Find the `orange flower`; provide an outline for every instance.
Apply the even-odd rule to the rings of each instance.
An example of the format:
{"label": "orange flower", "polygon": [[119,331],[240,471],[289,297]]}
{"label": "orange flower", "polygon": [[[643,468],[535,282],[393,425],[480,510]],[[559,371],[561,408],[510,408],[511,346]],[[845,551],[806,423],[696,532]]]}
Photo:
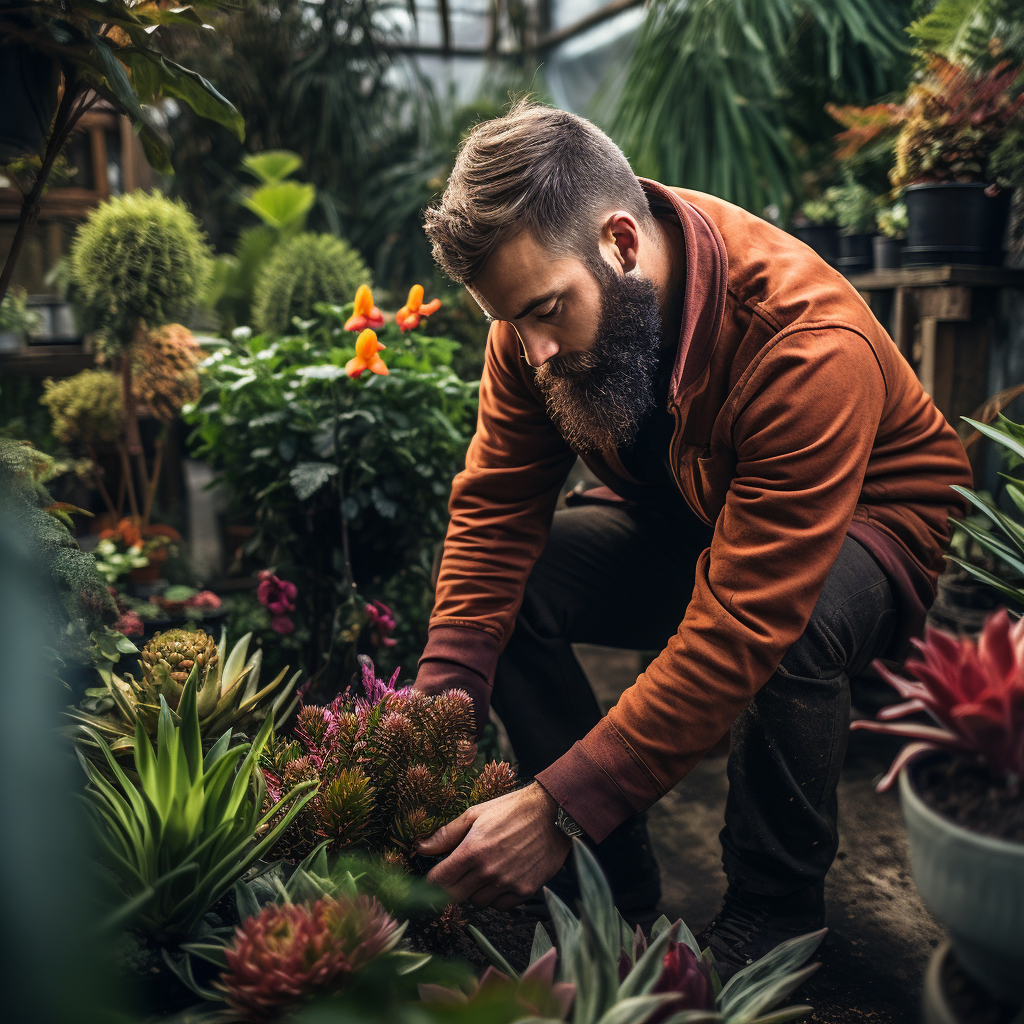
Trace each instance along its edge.
{"label": "orange flower", "polygon": [[375,374],[388,375],[389,370],[377,352],[387,347],[378,341],[376,334],[372,329],[364,329],[356,340],[356,356],[346,363],[346,373],[353,378],[358,378],[363,371],[368,369]]}
{"label": "orange flower", "polygon": [[352,331],[360,331],[370,328],[378,328],[383,326],[384,320],[380,310],[374,304],[371,290],[368,285],[364,284],[359,286],[355,295],[353,315],[345,322],[344,329]]}
{"label": "orange flower", "polygon": [[422,286],[417,284],[410,289],[406,305],[401,308],[396,314],[396,322],[403,332],[418,327],[422,317],[426,317],[437,311],[441,306],[440,299],[435,299],[425,305],[423,304],[424,290]]}

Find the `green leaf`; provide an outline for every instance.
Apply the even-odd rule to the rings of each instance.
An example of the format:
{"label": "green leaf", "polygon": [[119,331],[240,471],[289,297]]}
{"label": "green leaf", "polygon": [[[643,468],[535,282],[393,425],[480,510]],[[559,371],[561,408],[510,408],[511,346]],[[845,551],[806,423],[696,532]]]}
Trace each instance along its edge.
{"label": "green leaf", "polygon": [[584,843],[576,840],[574,844],[574,862],[580,887],[582,909],[592,923],[596,934],[607,954],[617,961],[621,945],[621,933],[618,913],[615,908],[610,888],[594,855]]}
{"label": "green leaf", "polygon": [[246,155],[242,162],[243,166],[264,184],[272,184],[281,182],[301,167],[303,163],[302,157],[293,152],[285,150],[275,150]]}
{"label": "green leaf", "polygon": [[262,186],[251,195],[242,198],[243,205],[258,216],[266,224],[274,228],[282,230],[302,223],[316,200],[316,190],[313,185],[287,181]]}
{"label": "green leaf", "polygon": [[320,462],[300,462],[289,472],[289,480],[297,497],[301,501],[307,500],[323,487],[328,481],[338,473],[338,466],[332,463]]}
{"label": "green leaf", "polygon": [[664,958],[675,929],[669,929],[661,933],[657,939],[652,942],[622,983],[619,988],[619,999],[648,994],[657,982],[662,972]]}
{"label": "green leaf", "polygon": [[1020,457],[1024,459],[1024,444],[1004,429],[980,422],[967,417],[962,417],[963,420],[984,435],[1010,450]]}
{"label": "green leaf", "polygon": [[753,1000],[758,992],[772,989],[779,981],[803,965],[819,946],[827,930],[823,929],[782,943],[756,962],[738,972],[723,988],[717,1000],[717,1008],[727,1016],[732,1016],[738,1006],[746,1006],[749,1000]]}
{"label": "green leaf", "polygon": [[529,963],[531,965],[542,957],[553,948],[553,943],[542,923],[538,921],[535,930]]}
{"label": "green leaf", "polygon": [[518,979],[519,975],[479,929],[472,925],[468,925],[468,931],[481,950],[492,962],[497,968],[513,980]]}
{"label": "green leaf", "polygon": [[973,577],[978,580],[987,584],[1017,605],[1024,605],[1024,589],[1011,586],[993,574],[979,567],[952,556],[946,555],[949,560],[957,564]]}

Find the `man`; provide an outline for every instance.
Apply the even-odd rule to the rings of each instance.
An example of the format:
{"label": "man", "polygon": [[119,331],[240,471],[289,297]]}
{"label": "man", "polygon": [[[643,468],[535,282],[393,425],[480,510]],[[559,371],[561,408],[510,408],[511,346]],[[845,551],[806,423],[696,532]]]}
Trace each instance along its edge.
{"label": "man", "polygon": [[[923,623],[949,536],[947,517],[964,511],[950,484],[971,485],[971,471],[960,442],[857,293],[805,245],[764,221],[716,198],[637,179],[617,147],[591,123],[564,112],[523,104],[474,130],[460,152],[445,194],[425,224],[439,266],[468,289],[493,321],[488,337],[477,430],[451,494],[451,513],[429,634],[415,686],[428,693],[461,686],[472,695],[481,728],[493,702],[531,785],[469,811],[420,845],[424,855],[449,855],[431,874],[455,899],[508,908],[534,892],[560,869],[578,832],[594,844],[621,903],[657,900],[657,879],[640,814],[669,790],[731,729],[730,790],[721,840],[729,888],[722,909],[703,934],[727,976],[784,939],[822,926],[824,878],[837,849],[836,790],[848,729],[849,680],[881,655],[897,655]],[[571,649],[574,641],[662,651],[604,718]],[[584,504],[554,514],[556,499],[578,454],[607,487]]]}

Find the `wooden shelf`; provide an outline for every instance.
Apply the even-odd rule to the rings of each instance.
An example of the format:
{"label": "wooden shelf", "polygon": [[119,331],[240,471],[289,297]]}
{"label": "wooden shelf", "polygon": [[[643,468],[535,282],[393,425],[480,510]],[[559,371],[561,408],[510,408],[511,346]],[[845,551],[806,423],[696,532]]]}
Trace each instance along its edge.
{"label": "wooden shelf", "polygon": [[0,375],[37,376],[47,376],[62,377],[69,376],[94,365],[94,353],[82,345],[73,344],[61,345],[29,345],[17,350],[0,352]]}
{"label": "wooden shelf", "polygon": [[961,285],[971,287],[1024,288],[1024,269],[967,265],[939,265],[935,266],[909,267],[887,270],[878,270],[863,274],[852,275],[847,279],[859,291],[887,290],[903,287],[932,287],[948,285]]}

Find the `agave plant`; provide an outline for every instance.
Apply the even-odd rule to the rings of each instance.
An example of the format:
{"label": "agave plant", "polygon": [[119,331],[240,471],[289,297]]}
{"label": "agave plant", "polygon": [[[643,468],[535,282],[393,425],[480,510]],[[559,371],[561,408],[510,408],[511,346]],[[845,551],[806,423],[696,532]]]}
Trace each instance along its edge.
{"label": "agave plant", "polygon": [[[555,894],[545,888],[545,896],[556,932],[561,983],[574,986],[573,1024],[651,1024],[766,1024],[798,1019],[812,1011],[807,1005],[773,1009],[816,970],[819,964],[804,965],[820,944],[825,929],[787,941],[735,975],[722,987],[710,951],[701,951],[692,933],[680,919],[672,925],[664,915],[655,923],[648,939],[639,928],[632,930],[615,908],[609,886],[593,854],[579,840],[575,844],[575,866],[580,881],[582,912],[578,919]],[[470,926],[474,938],[503,975],[520,981],[544,962],[541,978],[547,979],[554,949],[546,931],[538,923],[528,971],[520,976],[478,930]],[[567,1006],[558,1017],[537,1017],[533,1024],[549,1024],[570,1018]]]}
{"label": "agave plant", "polygon": [[162,943],[182,938],[194,932],[211,906],[260,858],[269,852],[288,825],[312,797],[315,783],[299,783],[264,814],[265,784],[256,762],[269,738],[274,718],[268,716],[253,743],[232,746],[230,729],[203,755],[197,703],[198,665],[183,687],[176,725],[167,701],[161,694],[156,752],[141,720],[135,724],[134,759],[138,782],[130,781],[102,736],[87,727],[115,782],[111,783],[81,752],[78,756],[90,781],[86,793],[103,853],[125,901],[113,919],[117,924],[129,919]]}
{"label": "agave plant", "polygon": [[[929,752],[943,749],[966,754],[986,764],[993,775],[1016,787],[1024,775],[1024,618],[1012,624],[1006,609],[1001,609],[987,618],[980,639],[959,638],[929,627],[924,641],[913,640],[921,658],[906,661],[905,669],[917,677],[918,682],[903,678],[876,661],[875,667],[887,682],[895,688],[905,702],[882,709],[875,720],[853,721],[851,728],[886,733],[914,740],[904,747],[878,785],[879,792],[890,787],[901,769]],[[926,712],[936,724],[900,721],[916,712]]]}
{"label": "agave plant", "polygon": [[162,702],[166,702],[174,722],[179,720],[179,708],[186,680],[194,667],[197,674],[197,706],[201,736],[207,746],[230,728],[247,733],[258,723],[271,717],[279,726],[290,717],[298,702],[292,695],[301,673],[296,671],[282,688],[288,667],[265,686],[259,686],[263,654],[259,648],[247,657],[252,633],[245,634],[228,653],[226,629],[222,633],[219,646],[201,629],[194,632],[176,629],[156,634],[141,650],[140,677],[115,675],[110,653],[97,659],[97,670],[105,686],[87,690],[82,706],[66,711],[70,718],[93,729],[105,738],[114,753],[131,750],[139,723],[151,739],[156,738]]}

